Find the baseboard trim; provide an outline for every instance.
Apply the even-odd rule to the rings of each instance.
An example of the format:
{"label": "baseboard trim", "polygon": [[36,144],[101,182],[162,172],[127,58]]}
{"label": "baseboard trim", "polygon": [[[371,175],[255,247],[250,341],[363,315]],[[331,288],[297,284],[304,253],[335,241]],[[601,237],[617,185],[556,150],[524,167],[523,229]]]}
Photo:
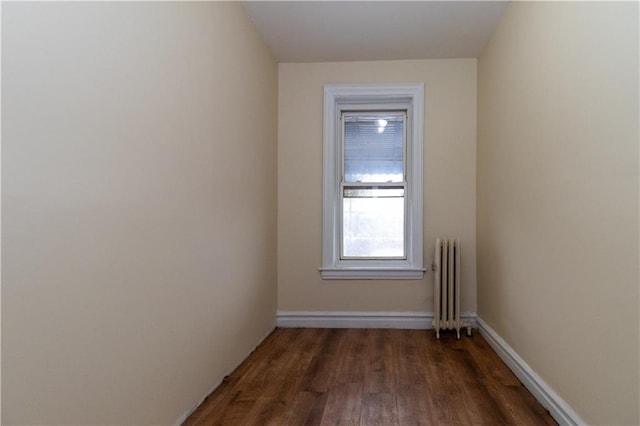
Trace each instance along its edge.
{"label": "baseboard trim", "polygon": [[477,324],[481,334],[498,355],[532,394],[550,413],[553,418],[561,425],[582,425],[586,424],[564,400],[558,396],[555,392],[518,354],[503,338],[481,318],[477,318]]}
{"label": "baseboard trim", "polygon": [[[384,328],[407,329],[432,329],[433,313],[417,312],[364,312],[342,311],[278,311],[276,323],[278,327],[287,328],[299,327],[304,328]],[[461,314],[462,320],[472,323],[472,327],[476,328],[476,312],[467,312]]]}
{"label": "baseboard trim", "polygon": [[212,394],[222,383],[225,377],[229,375],[240,366],[241,363],[244,362],[253,351],[276,329],[276,323],[275,319],[271,326],[266,333],[250,351],[243,357],[233,366],[226,371],[219,380],[215,382],[214,386],[208,391],[205,394],[193,407],[184,413],[174,422],[174,426],[179,426],[183,424],[198,408],[205,400],[208,396]]}

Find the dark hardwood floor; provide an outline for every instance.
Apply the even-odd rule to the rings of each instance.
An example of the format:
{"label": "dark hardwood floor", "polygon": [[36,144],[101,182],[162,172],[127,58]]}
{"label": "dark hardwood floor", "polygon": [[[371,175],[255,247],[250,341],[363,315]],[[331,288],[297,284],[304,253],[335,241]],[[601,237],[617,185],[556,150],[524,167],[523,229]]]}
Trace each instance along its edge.
{"label": "dark hardwood floor", "polygon": [[510,371],[476,331],[472,337],[464,336],[458,341],[452,333],[442,332],[439,342],[430,330],[361,329],[276,329],[203,403],[186,421],[185,425],[474,425],[556,425],[555,421]]}

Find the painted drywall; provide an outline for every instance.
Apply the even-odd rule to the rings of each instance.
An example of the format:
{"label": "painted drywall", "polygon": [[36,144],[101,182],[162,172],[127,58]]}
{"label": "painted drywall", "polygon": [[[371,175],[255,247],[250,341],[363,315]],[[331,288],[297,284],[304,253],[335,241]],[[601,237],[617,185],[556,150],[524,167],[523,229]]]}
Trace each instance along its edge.
{"label": "painted drywall", "polygon": [[329,63],[279,63],[278,136],[278,309],[284,311],[433,312],[433,273],[427,272],[422,280],[322,280],[318,269],[321,263],[322,203],[322,138],[323,84],[392,83],[425,83],[424,164],[424,261],[427,266],[433,261],[435,237],[455,236],[462,240],[462,311],[476,312],[475,248],[476,108],[476,59],[455,60],[421,60]]}
{"label": "painted drywall", "polygon": [[478,315],[494,328],[517,353],[589,424],[639,424],[639,369],[638,218],[639,169],[638,50],[638,3],[515,2],[511,4],[479,60],[478,95],[478,190],[477,194],[478,262]]}
{"label": "painted drywall", "polygon": [[3,231],[2,336],[2,424],[173,424],[253,348],[273,325],[276,308],[276,163],[277,65],[238,3],[198,2],[152,3],[3,3],[2,25],[2,223]]}

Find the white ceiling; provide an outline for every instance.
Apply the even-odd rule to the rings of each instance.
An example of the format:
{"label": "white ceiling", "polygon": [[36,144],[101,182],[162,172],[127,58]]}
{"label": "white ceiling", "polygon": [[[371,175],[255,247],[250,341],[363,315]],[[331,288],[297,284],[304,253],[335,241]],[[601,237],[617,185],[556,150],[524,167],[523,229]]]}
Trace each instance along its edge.
{"label": "white ceiling", "polygon": [[308,62],[447,58],[463,58],[478,57],[509,3],[505,1],[243,1],[244,8],[279,62]]}

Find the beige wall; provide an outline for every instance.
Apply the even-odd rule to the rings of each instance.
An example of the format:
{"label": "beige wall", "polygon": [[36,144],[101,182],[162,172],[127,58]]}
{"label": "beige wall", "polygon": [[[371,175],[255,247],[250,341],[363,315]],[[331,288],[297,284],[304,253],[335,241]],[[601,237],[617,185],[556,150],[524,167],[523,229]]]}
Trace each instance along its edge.
{"label": "beige wall", "polygon": [[494,35],[479,59],[478,98],[478,315],[494,328],[524,359],[588,424],[639,424],[639,371],[638,178],[638,3],[511,3]]}
{"label": "beige wall", "polygon": [[321,262],[322,202],[322,129],[323,85],[329,83],[425,83],[424,244],[425,265],[432,264],[435,238],[439,236],[456,236],[461,238],[463,254],[462,287],[462,311],[476,311],[475,251],[475,225],[476,59],[455,60],[423,60],[333,63],[280,63],[279,70],[278,150],[278,309],[285,311],[365,311],[432,312],[433,274],[428,272],[423,280],[393,281],[322,280],[318,269]]}
{"label": "beige wall", "polygon": [[276,154],[277,66],[238,3],[3,3],[2,30],[2,219],[3,233],[2,334],[3,424],[172,424],[252,349],[272,326],[276,308]]}

